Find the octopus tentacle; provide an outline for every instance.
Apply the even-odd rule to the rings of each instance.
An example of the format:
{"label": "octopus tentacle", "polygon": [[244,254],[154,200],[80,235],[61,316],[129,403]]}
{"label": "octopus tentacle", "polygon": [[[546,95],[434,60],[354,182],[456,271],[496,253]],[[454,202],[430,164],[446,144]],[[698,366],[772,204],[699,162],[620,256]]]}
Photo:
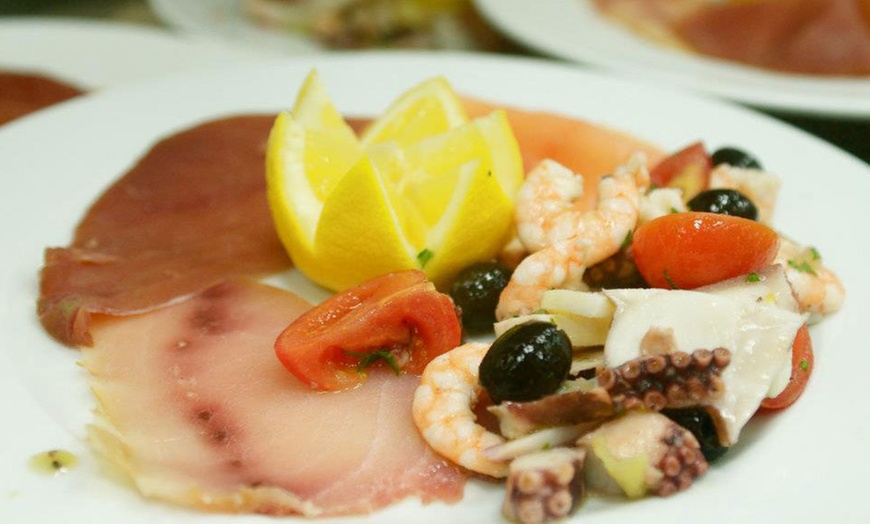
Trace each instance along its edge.
{"label": "octopus tentacle", "polygon": [[726,390],[721,374],[731,361],[731,352],[724,347],[712,350],[698,349],[689,354],[684,352],[643,356],[616,367],[601,370],[592,381],[579,379],[573,383],[573,389],[530,402],[507,402],[488,408],[499,418],[501,433],[509,438],[517,438],[545,427],[573,425],[606,420],[632,410],[643,409],[658,411],[667,408],[680,408],[703,405],[722,396]]}
{"label": "octopus tentacle", "polygon": [[677,492],[687,489],[695,479],[703,475],[708,470],[709,466],[695,437],[686,429],[673,422],[668,428],[666,433],[661,439],[667,450],[658,463],[656,468],[664,475],[659,483],[652,488],[652,492],[659,496],[668,496]]}
{"label": "octopus tentacle", "polygon": [[696,406],[708,400],[719,398],[724,394],[725,386],[721,376],[723,369],[730,363],[731,357],[730,351],[724,348],[717,348],[712,351],[704,349],[699,349],[690,354],[679,352],[670,354],[645,356],[628,362],[616,368],[603,369],[597,376],[598,385],[609,393],[617,413],[643,407],[655,411],[660,411],[666,407],[673,408]]}
{"label": "octopus tentacle", "polygon": [[585,492],[582,470],[586,452],[579,448],[556,448],[523,456],[511,461],[502,513],[510,520],[525,524],[539,523],[566,517],[582,502]]}

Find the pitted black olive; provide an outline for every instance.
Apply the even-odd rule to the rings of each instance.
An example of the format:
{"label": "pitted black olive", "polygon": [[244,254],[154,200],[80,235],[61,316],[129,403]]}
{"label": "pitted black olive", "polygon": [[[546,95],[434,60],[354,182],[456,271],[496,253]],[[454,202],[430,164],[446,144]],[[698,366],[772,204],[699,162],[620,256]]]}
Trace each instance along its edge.
{"label": "pitted black olive", "polygon": [[482,360],[479,370],[479,381],[494,402],[499,403],[503,401],[528,401],[535,400],[555,392],[567,377],[570,370],[572,355],[572,345],[567,335],[553,324],[546,322],[529,322],[512,327],[496,339]]}
{"label": "pitted black olive", "polygon": [[666,409],[661,412],[676,423],[692,433],[698,441],[701,447],[701,451],[708,462],[713,462],[725,454],[730,448],[721,445],[715,425],[709,413],[704,408],[686,408],[682,409]]}
{"label": "pitted black olive", "polygon": [[747,168],[762,169],[761,163],[752,155],[740,149],[732,147],[724,147],[717,150],[711,155],[711,159],[714,166],[722,164],[728,164],[735,167],[742,168]]}
{"label": "pitted black olive", "polygon": [[742,193],[732,189],[714,189],[701,192],[690,200],[687,205],[693,211],[709,212],[728,215],[736,216],[753,220],[757,220],[758,216],[758,210],[751,200]]}
{"label": "pitted black olive", "polygon": [[452,285],[450,294],[454,302],[461,310],[463,327],[470,333],[478,333],[491,330],[495,319],[495,311],[501,292],[510,280],[510,272],[499,264],[491,262],[484,262],[471,265],[460,272]]}

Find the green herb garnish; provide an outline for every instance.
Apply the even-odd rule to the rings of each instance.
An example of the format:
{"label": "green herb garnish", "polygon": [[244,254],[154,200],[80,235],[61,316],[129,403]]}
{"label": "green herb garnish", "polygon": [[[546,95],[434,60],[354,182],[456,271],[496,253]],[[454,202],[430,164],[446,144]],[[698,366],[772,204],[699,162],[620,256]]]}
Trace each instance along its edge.
{"label": "green herb garnish", "polygon": [[431,260],[434,255],[432,251],[427,248],[425,248],[417,254],[417,260],[421,268],[425,267],[427,263]]}
{"label": "green herb garnish", "polygon": [[360,360],[356,367],[356,371],[359,373],[363,373],[372,365],[378,361],[383,359],[396,375],[400,374],[400,369],[392,352],[384,349],[370,352],[355,352],[344,350],[344,353],[352,357],[359,358]]}
{"label": "green herb garnish", "polygon": [[663,269],[663,274],[664,278],[672,290],[673,289],[680,289],[672,280],[668,274],[668,272],[666,268],[664,271]]}
{"label": "green herb garnish", "polygon": [[800,364],[800,366],[801,370],[806,371],[808,370],[809,364],[807,359],[801,359]]}
{"label": "green herb garnish", "polygon": [[819,251],[814,247],[811,246],[808,248],[814,261],[818,261],[821,260],[821,255]]}
{"label": "green herb garnish", "polygon": [[630,246],[632,242],[633,238],[633,229],[626,234],[626,235],[620,247],[620,250],[624,250]]}
{"label": "green herb garnish", "polygon": [[809,263],[805,261],[799,262],[790,259],[788,261],[788,265],[793,268],[801,272],[816,275],[815,271]]}
{"label": "green herb garnish", "polygon": [[761,280],[759,275],[758,274],[754,272],[750,272],[746,277],[746,282],[758,282]]}

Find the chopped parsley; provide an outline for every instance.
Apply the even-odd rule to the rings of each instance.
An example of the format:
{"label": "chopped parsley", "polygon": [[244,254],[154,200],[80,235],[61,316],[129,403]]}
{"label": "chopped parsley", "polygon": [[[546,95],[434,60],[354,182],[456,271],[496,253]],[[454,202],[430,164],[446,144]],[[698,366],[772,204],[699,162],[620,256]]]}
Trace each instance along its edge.
{"label": "chopped parsley", "polygon": [[818,261],[821,260],[821,255],[819,251],[814,247],[810,246],[808,249],[814,261]]}
{"label": "chopped parsley", "polygon": [[798,271],[809,274],[816,275],[815,271],[809,263],[805,261],[799,262],[790,259],[787,264]]}
{"label": "chopped parsley", "polygon": [[355,368],[358,373],[363,373],[372,365],[377,361],[384,360],[397,376],[400,372],[400,369],[395,360],[395,356],[390,351],[382,349],[377,351],[367,352],[354,352],[345,350],[344,353],[352,357],[360,358],[360,361]]}
{"label": "chopped parsley", "polygon": [[671,214],[680,213],[681,211],[676,208],[672,207],[671,206],[670,211]]}
{"label": "chopped parsley", "polygon": [[801,370],[806,371],[808,370],[809,364],[808,360],[804,358],[805,359],[801,359],[800,364],[800,366]]}
{"label": "chopped parsley", "polygon": [[759,275],[758,274],[754,272],[750,272],[746,277],[746,282],[758,282],[761,280]]}
{"label": "chopped parsley", "polygon": [[417,260],[421,268],[425,267],[428,262],[429,262],[434,255],[432,251],[427,248],[425,248],[417,254]]}
{"label": "chopped parsley", "polygon": [[666,268],[664,271],[663,269],[663,274],[664,278],[672,290],[673,289],[680,289],[672,280],[668,274],[668,272]]}
{"label": "chopped parsley", "polygon": [[626,235],[620,247],[620,250],[624,250],[630,246],[632,242],[633,238],[633,229],[626,234]]}

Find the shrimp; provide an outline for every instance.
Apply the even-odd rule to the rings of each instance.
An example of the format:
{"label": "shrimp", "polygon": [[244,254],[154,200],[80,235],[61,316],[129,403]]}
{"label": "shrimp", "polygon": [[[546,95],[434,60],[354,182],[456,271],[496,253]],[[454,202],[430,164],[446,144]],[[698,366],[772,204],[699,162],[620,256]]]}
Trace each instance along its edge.
{"label": "shrimp", "polygon": [[781,236],[780,248],[773,263],[782,264],[785,270],[786,278],[790,283],[801,312],[810,313],[809,323],[818,322],[823,316],[839,310],[845,300],[845,290],[844,286],[836,274],[823,265],[818,251],[811,247],[802,246],[787,237]]}
{"label": "shrimp", "polygon": [[539,306],[541,297],[546,290],[556,288],[585,289],[582,278],[586,268],[611,256],[618,251],[637,223],[640,195],[650,182],[643,156],[635,156],[609,176],[603,177],[599,183],[599,200],[596,208],[585,212],[576,208],[567,200],[578,193],[567,189],[566,173],[577,179],[576,175],[553,161],[544,161],[530,173],[521,191],[522,197],[517,200],[517,228],[520,239],[532,253],[519,264],[501,295],[495,316],[500,320],[533,312]]}
{"label": "shrimp", "polygon": [[477,423],[473,409],[483,390],[478,381],[478,371],[481,361],[489,348],[488,344],[471,342],[460,346],[435,358],[426,367],[421,377],[420,385],[415,392],[412,409],[413,419],[424,440],[440,455],[463,467],[475,472],[498,478],[504,478],[508,472],[508,463],[489,459],[484,452],[488,448],[504,444],[507,440],[499,435],[491,432]]}

